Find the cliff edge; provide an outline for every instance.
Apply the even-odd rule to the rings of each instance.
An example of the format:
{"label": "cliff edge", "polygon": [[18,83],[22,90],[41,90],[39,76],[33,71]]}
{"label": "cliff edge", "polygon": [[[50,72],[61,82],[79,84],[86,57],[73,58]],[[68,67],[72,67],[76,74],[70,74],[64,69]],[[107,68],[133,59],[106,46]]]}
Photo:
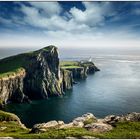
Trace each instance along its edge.
{"label": "cliff edge", "polygon": [[[73,81],[77,78],[81,78],[86,77],[88,73],[93,73],[97,70],[98,70],[96,66],[92,63],[92,64],[87,63],[75,62],[79,65],[72,68],[64,66],[65,65],[60,64],[58,50],[56,47],[52,45],[36,51],[21,54],[2,59],[0,61],[0,103],[1,105],[5,104],[9,102],[27,102],[31,100],[29,99],[43,99],[47,98],[51,96],[59,96],[63,94],[67,89],[71,89],[73,85]],[[68,61],[64,64],[69,63]]]}

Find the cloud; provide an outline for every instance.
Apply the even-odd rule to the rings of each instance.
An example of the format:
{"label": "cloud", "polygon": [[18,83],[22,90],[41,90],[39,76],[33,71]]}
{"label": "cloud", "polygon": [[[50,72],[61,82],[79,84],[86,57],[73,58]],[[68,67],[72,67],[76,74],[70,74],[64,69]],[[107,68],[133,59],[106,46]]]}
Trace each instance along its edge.
{"label": "cloud", "polygon": [[[27,3],[16,2],[17,5],[20,5],[19,12],[23,14],[23,16],[19,17],[15,15],[11,19],[7,19],[0,17],[0,21],[4,24],[13,26],[14,25],[18,25],[16,31],[20,28],[24,31],[16,34],[14,30],[10,32],[11,36],[9,40],[10,43],[15,45],[17,42],[16,36],[19,40],[18,45],[20,45],[20,42],[25,42],[25,47],[27,42],[31,42],[27,44],[40,46],[44,44],[49,45],[48,43],[64,46],[70,46],[74,45],[79,46],[99,46],[116,45],[112,42],[120,42],[124,45],[127,41],[128,38],[130,40],[135,38],[134,32],[129,29],[133,28],[125,24],[120,24],[120,26],[112,25],[117,21],[121,21],[122,17],[118,13],[118,8],[114,9],[112,2],[82,2],[83,7],[84,5],[84,10],[73,6],[70,10],[64,9],[60,3],[56,2],[25,2]],[[15,35],[12,39],[13,34]],[[3,33],[0,33],[0,37],[1,35]],[[15,40],[15,42],[11,42]],[[7,32],[8,35],[8,29]]]}
{"label": "cloud", "polygon": [[133,10],[133,14],[140,15],[140,8],[137,8]]}
{"label": "cloud", "polygon": [[[79,31],[86,28],[88,32],[89,28],[93,28],[100,25],[100,26],[104,24],[106,14],[107,14],[109,7],[110,4],[108,3],[101,3],[85,2],[81,3],[85,6],[85,11],[83,11],[75,7],[73,7],[68,11],[64,12],[65,17],[61,15],[62,7],[56,2],[30,2],[29,5],[30,3],[32,7],[26,5],[22,5],[21,10],[26,16],[24,17],[26,23],[36,27],[45,28],[49,30],[64,30],[71,31],[76,30],[74,31]],[[40,11],[41,9],[42,11],[42,12]]]}
{"label": "cloud", "polygon": [[83,11],[79,9],[78,9],[75,7],[71,8],[70,12],[72,15],[74,21],[78,23],[83,23],[88,25],[89,26],[95,26],[99,23],[104,21],[104,16],[102,12],[102,10],[98,4],[91,4],[91,2],[83,2],[83,4],[85,7],[86,8],[85,11]]}
{"label": "cloud", "polygon": [[[44,4],[38,5],[36,6],[37,3],[31,2],[33,3],[29,3],[33,6],[34,4],[34,7],[27,6],[25,5],[21,5],[21,10],[24,14],[25,15],[24,20],[25,23],[35,27],[42,28],[44,30],[52,31],[61,30],[69,32],[79,33],[80,32],[86,31],[88,32],[90,28],[89,27],[85,22],[84,24],[84,22],[80,24],[78,23],[72,18],[67,19],[60,15],[62,8],[57,4],[54,5],[58,8],[55,8],[60,10],[54,10],[54,12],[51,12],[48,14],[52,16],[45,15],[41,13],[40,12],[40,8],[43,7],[42,10],[46,12],[47,11],[49,11],[49,5],[50,7],[54,4],[49,2],[47,2],[47,5],[41,6]],[[68,12],[66,12],[66,15],[71,14]],[[56,1],[55,3],[57,3]]]}
{"label": "cloud", "polygon": [[12,20],[10,19],[6,19],[2,17],[0,17],[0,23],[4,24],[8,25],[6,24],[11,24],[12,22]]}
{"label": "cloud", "polygon": [[38,8],[38,9],[42,9],[45,13],[46,14],[49,16],[51,16],[57,14],[57,15],[61,13],[62,9],[58,2],[29,2],[32,6]]}

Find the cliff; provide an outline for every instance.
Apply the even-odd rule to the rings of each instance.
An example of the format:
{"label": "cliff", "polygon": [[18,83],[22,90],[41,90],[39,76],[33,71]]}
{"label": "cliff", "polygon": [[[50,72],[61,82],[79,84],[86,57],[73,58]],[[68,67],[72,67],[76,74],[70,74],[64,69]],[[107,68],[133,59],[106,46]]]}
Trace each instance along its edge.
{"label": "cliff", "polygon": [[62,85],[63,91],[66,91],[67,89],[71,89],[73,85],[73,81],[72,72],[64,69],[61,69],[61,73],[63,81],[63,87]]}
{"label": "cliff", "polygon": [[96,66],[92,63],[84,62],[85,63],[77,62],[72,62],[76,64],[74,67],[70,67],[62,66],[60,63],[58,53],[58,49],[54,46],[49,46],[42,49],[35,51],[27,53],[21,54],[3,59],[0,60],[0,105],[5,104],[9,102],[27,102],[31,100],[29,99],[44,99],[53,96],[59,96],[63,94],[65,90],[72,88],[73,84],[73,80],[87,77],[87,74],[92,73],[93,73],[97,70]]}
{"label": "cliff", "polygon": [[23,90],[23,82],[24,84],[23,79],[24,79],[26,74],[24,69],[19,72],[15,74],[11,75],[8,77],[6,77],[0,78],[0,96],[1,104],[3,104],[7,103],[7,99],[17,102],[22,102],[26,100],[27,98],[28,100],[28,97],[24,95]]}
{"label": "cliff", "polygon": [[63,80],[61,76],[60,75],[60,69],[59,64],[58,51],[56,47],[54,46],[50,46],[45,48],[32,52],[21,54],[7,58],[0,60],[0,99],[1,103],[5,104],[9,101],[15,102],[19,102],[28,101],[28,99],[33,99],[48,98],[49,96],[60,95],[63,93],[62,87],[63,85]]}
{"label": "cliff", "polygon": [[93,74],[98,71],[100,71],[94,64],[93,62],[83,61],[84,62],[76,61],[62,61],[60,65],[61,65],[61,68],[72,72],[72,76],[74,80],[80,79],[84,79],[87,78],[88,74]]}
{"label": "cliff", "polygon": [[57,48],[53,46],[50,46],[35,52],[36,55],[32,55],[27,58],[30,63],[27,63],[29,64],[25,66],[26,72],[27,73],[25,78],[24,79],[24,93],[30,97],[31,98],[48,98],[48,96],[61,95],[63,91],[62,90],[61,85],[62,87],[62,79],[60,76],[59,60],[58,56],[58,52]]}

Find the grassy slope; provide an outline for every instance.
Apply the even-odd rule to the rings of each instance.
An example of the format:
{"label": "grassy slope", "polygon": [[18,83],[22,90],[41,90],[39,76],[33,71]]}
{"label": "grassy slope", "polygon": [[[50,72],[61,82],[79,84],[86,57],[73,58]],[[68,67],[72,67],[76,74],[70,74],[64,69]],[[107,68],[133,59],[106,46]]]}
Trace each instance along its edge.
{"label": "grassy slope", "polygon": [[53,46],[50,46],[46,47],[36,51],[32,51],[30,52],[17,55],[5,58],[0,60],[0,78],[7,77],[8,77],[17,73],[24,69],[24,66],[28,64],[30,62],[26,59],[29,57],[35,56],[38,55],[39,52],[44,51],[48,52],[53,48],[55,47]]}
{"label": "grassy slope", "polygon": [[0,78],[15,74],[15,73],[19,72],[23,69],[23,65],[25,62],[25,57],[22,55],[18,55],[10,57],[0,60]]}
{"label": "grassy slope", "polygon": [[6,137],[8,136],[16,138],[62,138],[71,137],[82,138],[82,136],[91,136],[99,138],[140,138],[140,122],[132,122],[128,123],[126,122],[122,123],[118,123],[116,127],[111,131],[106,133],[102,133],[102,134],[90,132],[83,128],[78,128],[60,129],[62,130],[56,129],[49,129],[47,132],[38,134],[31,134],[29,133],[29,129],[24,129],[19,126],[16,122],[1,122],[0,124],[0,128],[3,127],[7,127],[5,130],[1,131],[0,132],[0,136],[2,137]]}
{"label": "grassy slope", "polygon": [[80,67],[79,62],[75,61],[62,61],[60,62],[60,66],[63,70],[64,69],[70,68],[68,69],[73,68],[81,68],[81,65]]}
{"label": "grassy slope", "polygon": [[61,61],[60,63],[60,67],[64,69],[77,68],[85,67],[89,66],[93,66],[93,63],[91,62],[86,62],[82,64],[81,64],[77,61]]}

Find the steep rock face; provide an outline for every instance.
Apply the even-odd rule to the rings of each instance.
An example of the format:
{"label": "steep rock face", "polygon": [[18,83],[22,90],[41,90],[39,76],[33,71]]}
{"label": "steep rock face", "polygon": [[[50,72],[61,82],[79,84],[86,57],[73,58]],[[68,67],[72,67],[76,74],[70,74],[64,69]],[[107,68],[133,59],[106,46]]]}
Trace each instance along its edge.
{"label": "steep rock face", "polygon": [[7,101],[14,100],[12,101],[19,102],[23,102],[26,97],[23,92],[23,80],[25,76],[26,75],[25,70],[22,70],[21,72],[15,75],[8,77],[0,78],[0,99],[3,104],[7,103]]}
{"label": "steep rock face", "polygon": [[71,89],[73,85],[73,81],[72,72],[67,70],[61,69],[61,73],[63,80],[62,84],[63,82],[63,90],[66,91],[67,89]]}
{"label": "steep rock face", "polygon": [[68,68],[65,70],[71,71],[73,76],[73,79],[85,79],[87,76],[87,67],[80,67],[78,68]]}
{"label": "steep rock face", "polygon": [[46,98],[49,96],[58,95],[62,94],[62,90],[61,87],[62,83],[62,79],[60,76],[60,74],[59,61],[57,48],[53,46],[48,46],[44,51],[43,49],[38,51],[37,54],[38,55],[30,56],[28,59],[28,61],[30,61],[29,65],[26,66],[26,76],[24,80],[24,90],[25,94],[29,96],[31,98]]}
{"label": "steep rock face", "polygon": [[79,62],[78,67],[77,68],[73,67],[75,68],[66,68],[66,70],[71,71],[73,76],[74,81],[76,79],[83,79],[87,78],[88,74],[93,74],[97,71],[101,71],[93,64],[95,63],[91,62],[86,61],[84,62]]}
{"label": "steep rock face", "polygon": [[[5,77],[4,75],[0,80],[0,103],[1,105],[6,103],[9,101],[17,102],[21,102],[28,101],[28,96],[30,100],[31,99],[35,99],[48,98],[48,96],[57,96],[62,94],[63,92],[63,78],[60,74],[59,60],[58,56],[58,52],[57,48],[53,46],[51,46],[32,52],[18,55],[13,57],[7,58],[3,60],[0,61],[0,63],[4,63],[13,64],[13,60],[17,67],[17,62],[19,67],[24,69],[13,75],[8,75]],[[66,83],[66,78],[65,81]]]}
{"label": "steep rock face", "polygon": [[85,67],[83,68],[87,69],[86,73],[88,74],[92,74],[96,72],[97,71],[101,71],[93,64],[95,63],[88,61],[84,61],[86,62],[80,62],[80,66]]}

